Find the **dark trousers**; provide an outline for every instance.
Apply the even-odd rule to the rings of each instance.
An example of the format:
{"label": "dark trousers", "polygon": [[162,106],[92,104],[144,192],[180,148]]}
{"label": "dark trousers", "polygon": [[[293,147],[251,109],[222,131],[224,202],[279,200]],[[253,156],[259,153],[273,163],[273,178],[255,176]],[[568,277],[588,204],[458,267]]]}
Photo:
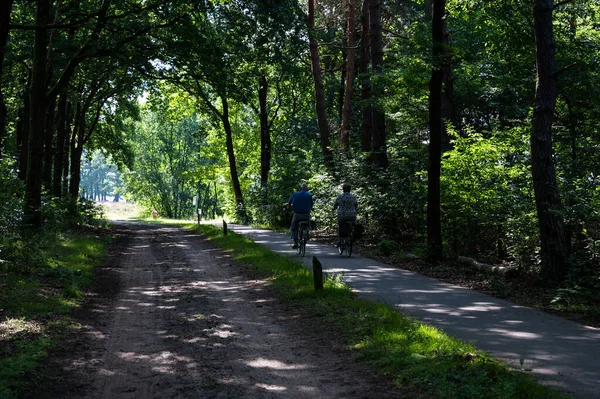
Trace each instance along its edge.
{"label": "dark trousers", "polygon": [[298,232],[298,225],[300,221],[309,221],[310,219],[310,213],[294,213],[293,216],[290,229],[292,239],[297,240],[298,238],[297,234]]}
{"label": "dark trousers", "polygon": [[344,224],[347,222],[355,222],[356,220],[356,216],[347,216],[345,217],[338,217],[338,236],[340,237],[347,236],[348,233],[346,232],[344,228]]}

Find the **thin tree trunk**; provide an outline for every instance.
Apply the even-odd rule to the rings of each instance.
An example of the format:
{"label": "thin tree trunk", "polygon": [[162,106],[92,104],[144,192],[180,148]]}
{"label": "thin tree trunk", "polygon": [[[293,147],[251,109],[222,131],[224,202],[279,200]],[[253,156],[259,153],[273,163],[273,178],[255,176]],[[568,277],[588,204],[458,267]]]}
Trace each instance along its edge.
{"label": "thin tree trunk", "polygon": [[352,105],[353,85],[355,65],[355,45],[354,41],[355,31],[355,0],[347,0],[348,12],[347,46],[348,47],[346,61],[346,85],[344,95],[344,101],[342,115],[341,137],[340,138],[344,151],[348,152],[351,126]]}
{"label": "thin tree trunk", "polygon": [[441,224],[440,197],[441,153],[442,119],[441,109],[442,103],[443,69],[443,17],[445,10],[445,0],[433,0],[432,24],[433,56],[433,66],[430,84],[429,109],[430,138],[429,143],[428,186],[427,221],[428,260],[433,261],[439,261],[443,259]]}
{"label": "thin tree trunk", "polygon": [[54,151],[54,135],[56,103],[56,98],[53,98],[48,104],[46,112],[46,118],[44,148],[44,153],[43,176],[42,181],[44,189],[50,190],[52,181],[52,166]]}
{"label": "thin tree trunk", "polygon": [[37,0],[36,25],[34,39],[34,55],[30,91],[30,125],[26,183],[24,219],[25,224],[34,228],[40,228],[42,224],[41,213],[41,197],[44,136],[44,126],[46,106],[46,81],[48,26],[49,20],[50,4],[49,0]]}
{"label": "thin tree trunk", "polygon": [[[0,3],[0,84],[2,81],[3,73],[3,68],[2,68],[5,56],[6,46],[10,30],[10,17],[12,9],[13,0],[4,0]],[[0,86],[0,158],[2,157],[2,153],[4,141],[6,134],[6,123],[7,111],[4,99],[4,95],[1,83]]]}
{"label": "thin tree trunk", "polygon": [[318,50],[318,44],[315,37],[315,7],[314,0],[308,0],[308,15],[309,43],[312,73],[315,87],[315,108],[319,130],[321,150],[323,154],[325,163],[329,169],[333,169],[333,154],[330,145],[330,130],[326,115],[326,106],[324,88],[322,80],[322,75]]}
{"label": "thin tree trunk", "polygon": [[441,147],[442,153],[452,149],[452,145],[446,124],[449,123],[456,127],[456,115],[454,101],[454,92],[452,70],[452,54],[450,50],[450,35],[445,18],[443,18],[443,62],[442,66],[443,72],[443,86],[441,104],[441,112],[444,123],[443,122],[442,128]]}
{"label": "thin tree trunk", "polygon": [[[341,53],[343,61],[340,70],[338,92],[337,100],[338,120],[341,127],[341,122],[343,118],[343,111],[345,96],[346,79],[347,71],[346,69],[347,65],[347,49],[342,46]],[[344,37],[347,33],[347,23],[344,23],[343,32]],[[335,65],[331,65],[331,67],[325,69],[334,69],[337,67]],[[333,58],[330,58],[330,61],[333,62]]]}
{"label": "thin tree trunk", "polygon": [[[372,71],[376,75],[382,73],[383,63],[383,44],[381,14],[382,4],[382,0],[370,0],[370,30]],[[373,153],[375,165],[381,168],[387,168],[388,164],[386,140],[385,114],[380,104],[376,103],[372,110],[372,125]],[[373,87],[373,96],[376,102],[382,97],[383,91],[380,84]]]}
{"label": "thin tree trunk", "polygon": [[370,19],[369,12],[370,0],[364,0],[361,13],[361,22],[362,26],[360,51],[359,60],[359,72],[362,89],[361,92],[362,107],[361,112],[362,116],[361,133],[361,147],[363,152],[368,153],[372,152],[372,114],[371,97],[372,87],[369,75],[369,62],[371,57],[370,50]]}
{"label": "thin tree trunk", "polygon": [[223,107],[222,120],[226,136],[226,145],[227,151],[234,194],[236,202],[236,214],[241,222],[245,223],[247,220],[247,215],[243,198],[241,187],[239,180],[232,138],[232,131],[229,119],[229,115],[228,102],[226,96],[221,96]]}
{"label": "thin tree trunk", "polygon": [[67,134],[67,97],[65,92],[62,92],[59,98],[57,109],[56,126],[57,133],[53,173],[53,177],[52,192],[54,197],[62,197],[62,174],[65,149],[65,137]]}
{"label": "thin tree trunk", "polygon": [[68,191],[69,173],[70,167],[69,163],[70,159],[70,146],[71,140],[73,140],[75,136],[77,121],[76,116],[74,120],[72,113],[72,103],[68,101],[67,105],[66,114],[65,136],[63,160],[62,181],[61,185],[62,187],[62,193],[61,197],[64,197],[68,195]]}
{"label": "thin tree trunk", "polygon": [[259,80],[259,106],[260,108],[259,113],[261,137],[261,185],[263,188],[267,186],[271,163],[271,140],[269,123],[268,118],[268,109],[267,104],[268,84],[266,78],[263,74]]}
{"label": "thin tree trunk", "polygon": [[18,115],[18,119],[16,127],[16,131],[17,147],[19,151],[18,168],[18,178],[23,181],[26,179],[29,142],[30,120],[29,116],[30,108],[30,100],[29,89],[25,89],[23,96],[23,105],[19,110]]}
{"label": "thin tree trunk", "polygon": [[536,55],[537,77],[535,103],[533,112],[531,142],[531,165],[536,207],[540,230],[542,273],[546,279],[561,280],[567,274],[567,254],[564,222],[561,212],[562,206],[556,180],[552,146],[552,127],[553,117],[556,101],[556,92],[555,43],[552,24],[553,0],[535,0],[534,7],[534,27],[536,43]]}
{"label": "thin tree trunk", "polygon": [[71,142],[70,161],[70,172],[69,193],[72,199],[76,200],[79,196],[79,190],[81,178],[81,161],[83,150],[84,140],[86,128],[86,124],[85,120],[86,116],[86,111],[82,105],[78,105],[77,113],[78,117],[77,127],[74,133],[75,136]]}

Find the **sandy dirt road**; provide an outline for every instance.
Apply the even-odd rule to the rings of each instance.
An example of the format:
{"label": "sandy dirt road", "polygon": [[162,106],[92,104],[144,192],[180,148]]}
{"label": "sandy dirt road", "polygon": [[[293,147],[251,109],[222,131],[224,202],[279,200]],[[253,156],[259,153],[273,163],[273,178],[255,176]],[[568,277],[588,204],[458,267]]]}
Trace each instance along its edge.
{"label": "sandy dirt road", "polygon": [[253,277],[248,267],[234,263],[222,252],[201,238],[179,228],[123,222],[116,225],[117,237],[107,264],[99,268],[91,299],[74,317],[82,324],[80,330],[68,337],[64,347],[51,357],[45,366],[44,375],[32,397],[53,398],[374,398],[392,398],[413,396],[395,388],[389,379],[378,376],[352,359],[350,351],[315,320],[277,302],[264,282]]}

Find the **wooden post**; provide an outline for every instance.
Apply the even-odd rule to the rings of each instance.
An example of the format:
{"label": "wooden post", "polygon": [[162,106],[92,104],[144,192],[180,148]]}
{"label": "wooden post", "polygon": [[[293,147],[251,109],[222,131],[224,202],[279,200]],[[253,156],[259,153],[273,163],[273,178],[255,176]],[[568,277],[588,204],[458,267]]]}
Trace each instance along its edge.
{"label": "wooden post", "polygon": [[312,264],[313,268],[314,282],[314,289],[317,291],[323,290],[323,282],[322,265],[315,255],[313,257]]}
{"label": "wooden post", "polygon": [[227,233],[227,222],[226,224],[225,220],[223,220],[223,235],[225,235],[226,237]]}

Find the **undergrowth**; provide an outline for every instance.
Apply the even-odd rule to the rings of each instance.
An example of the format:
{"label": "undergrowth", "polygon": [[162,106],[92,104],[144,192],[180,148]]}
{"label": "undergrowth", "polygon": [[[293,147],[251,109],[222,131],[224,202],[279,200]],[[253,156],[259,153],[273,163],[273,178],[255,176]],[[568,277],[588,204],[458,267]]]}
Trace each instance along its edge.
{"label": "undergrowth", "polygon": [[73,323],[67,313],[79,305],[84,287],[92,281],[93,267],[101,261],[109,236],[100,237],[79,230],[60,234],[46,233],[19,243],[13,243],[15,247],[22,246],[27,255],[18,257],[0,272],[0,398],[17,398],[36,381],[38,364],[40,359],[47,356],[48,352],[60,342],[62,334],[72,327]]}

